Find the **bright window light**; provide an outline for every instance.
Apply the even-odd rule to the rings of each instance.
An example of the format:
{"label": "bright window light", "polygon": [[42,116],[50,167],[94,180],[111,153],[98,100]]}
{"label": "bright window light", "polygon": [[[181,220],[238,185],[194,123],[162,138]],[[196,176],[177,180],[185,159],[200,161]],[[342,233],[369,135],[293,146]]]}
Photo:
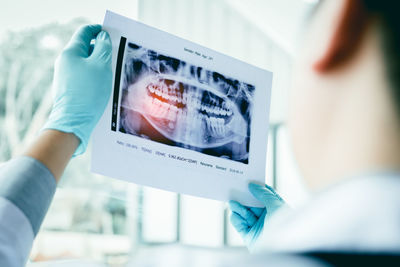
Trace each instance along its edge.
{"label": "bright window light", "polygon": [[60,47],[61,43],[60,40],[56,37],[52,35],[47,35],[43,37],[41,41],[41,44],[43,48],[48,49],[54,50]]}

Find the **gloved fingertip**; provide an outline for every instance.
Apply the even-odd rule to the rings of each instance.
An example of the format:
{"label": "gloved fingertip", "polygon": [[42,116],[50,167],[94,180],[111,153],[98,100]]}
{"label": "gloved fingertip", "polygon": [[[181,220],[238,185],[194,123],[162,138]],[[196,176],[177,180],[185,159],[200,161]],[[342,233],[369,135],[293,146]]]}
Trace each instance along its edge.
{"label": "gloved fingertip", "polygon": [[229,209],[230,207],[231,211],[234,211],[238,209],[239,206],[240,208],[241,204],[239,202],[232,200],[231,199],[228,203],[229,205]]}
{"label": "gloved fingertip", "polygon": [[255,190],[261,189],[264,188],[264,185],[262,185],[255,183],[252,182],[248,184],[248,188],[250,191]]}
{"label": "gloved fingertip", "polygon": [[238,202],[234,200],[229,200],[228,204],[229,206],[236,205],[234,204]]}
{"label": "gloved fingertip", "polygon": [[251,194],[257,199],[262,202],[264,202],[264,197],[266,193],[268,193],[274,195],[264,186],[266,185],[261,185],[253,183],[250,183],[248,187]]}
{"label": "gloved fingertip", "polygon": [[233,221],[237,221],[238,219],[238,214],[234,212],[232,212],[229,217],[231,222]]}
{"label": "gloved fingertip", "polygon": [[96,39],[98,40],[105,41],[109,41],[110,39],[109,34],[105,31],[102,30],[97,36]]}
{"label": "gloved fingertip", "polygon": [[112,45],[111,40],[108,33],[104,31],[101,31],[96,37],[96,39],[93,51],[89,58],[100,59],[104,62],[111,62]]}
{"label": "gloved fingertip", "polygon": [[232,213],[230,217],[230,221],[232,225],[236,228],[238,232],[242,232],[244,230],[248,228],[248,224],[247,223],[240,215],[236,213]]}

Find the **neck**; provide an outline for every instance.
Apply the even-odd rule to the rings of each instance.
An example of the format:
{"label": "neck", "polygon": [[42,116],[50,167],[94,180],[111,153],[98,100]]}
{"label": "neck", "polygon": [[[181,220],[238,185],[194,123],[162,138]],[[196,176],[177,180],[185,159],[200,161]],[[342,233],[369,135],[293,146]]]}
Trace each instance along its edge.
{"label": "neck", "polygon": [[[400,140],[399,136],[400,130],[397,123],[393,123],[393,121],[384,117],[379,120],[375,117],[367,117],[372,113],[365,110],[354,110],[352,115],[350,115],[342,122],[340,127],[333,131],[331,135],[331,141],[327,148],[326,156],[321,164],[321,168],[324,172],[320,178],[320,186],[325,186],[347,177],[365,173],[370,173],[386,171],[400,171]],[[366,115],[357,121],[358,116],[354,115],[362,112]]]}
{"label": "neck", "polygon": [[363,42],[371,45],[362,49],[358,58],[343,77],[334,87],[341,88],[339,95],[336,100],[335,108],[325,136],[322,159],[318,167],[319,171],[318,176],[312,179],[312,187],[321,188],[350,176],[365,173],[387,171],[400,171],[400,119],[396,110],[391,91],[392,90],[388,84],[384,67],[385,65],[377,42]]}

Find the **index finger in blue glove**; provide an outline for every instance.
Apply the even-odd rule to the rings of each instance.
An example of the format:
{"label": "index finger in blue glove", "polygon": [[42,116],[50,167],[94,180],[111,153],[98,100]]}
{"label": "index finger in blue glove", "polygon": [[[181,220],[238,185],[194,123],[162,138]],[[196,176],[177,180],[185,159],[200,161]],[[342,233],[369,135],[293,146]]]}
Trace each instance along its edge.
{"label": "index finger in blue glove", "polygon": [[72,37],[67,47],[68,50],[72,50],[77,56],[87,57],[89,56],[90,48],[90,43],[92,39],[94,39],[101,30],[101,25],[97,24],[93,24],[95,25],[87,25],[83,26],[76,31]]}
{"label": "index finger in blue glove", "polygon": [[270,200],[276,200],[283,201],[281,197],[272,189],[268,188],[269,187],[263,186],[258,184],[250,183],[248,187],[249,187],[249,190],[255,198],[264,203]]}
{"label": "index finger in blue glove", "polygon": [[284,201],[278,193],[270,186],[266,184],[265,183],[265,187],[279,199],[279,200]]}
{"label": "index finger in blue glove", "polygon": [[244,206],[238,202],[236,201],[230,200],[229,203],[230,209],[234,212],[238,214],[247,221],[247,224],[251,226],[252,225],[256,222],[258,218],[255,215],[249,208]]}
{"label": "index finger in blue glove", "polygon": [[234,212],[233,212],[230,217],[230,219],[231,223],[240,234],[247,234],[249,230],[249,226],[246,221],[245,219],[244,219],[238,214]]}

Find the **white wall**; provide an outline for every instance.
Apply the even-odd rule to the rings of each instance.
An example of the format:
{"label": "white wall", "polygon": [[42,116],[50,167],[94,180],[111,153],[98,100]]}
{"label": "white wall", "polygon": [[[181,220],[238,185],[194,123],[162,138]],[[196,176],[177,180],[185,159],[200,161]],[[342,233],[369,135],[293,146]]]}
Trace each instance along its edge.
{"label": "white wall", "polygon": [[105,10],[109,9],[132,18],[137,18],[137,0],[51,0],[0,0],[0,41],[7,30],[22,30],[30,27],[34,27],[53,22],[61,23],[70,21],[74,18],[81,17],[86,18],[92,23],[102,23],[105,12]]}
{"label": "white wall", "polygon": [[[236,1],[213,0],[170,0],[166,1],[160,0],[139,0],[139,19],[145,23],[216,50],[262,68],[270,70],[274,72],[272,96],[271,115],[272,122],[285,121],[287,106],[286,101],[288,93],[290,82],[291,58],[285,50],[280,46],[257,25],[246,17],[237,9],[237,5],[232,4]],[[245,6],[250,6],[247,1],[242,1]],[[251,0],[250,3],[255,1]]]}

